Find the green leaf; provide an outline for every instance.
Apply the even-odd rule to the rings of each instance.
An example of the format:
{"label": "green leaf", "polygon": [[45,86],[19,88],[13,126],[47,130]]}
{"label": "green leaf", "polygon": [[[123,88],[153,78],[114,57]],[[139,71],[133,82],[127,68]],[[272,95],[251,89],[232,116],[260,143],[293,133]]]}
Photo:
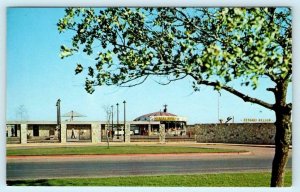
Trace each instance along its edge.
{"label": "green leaf", "polygon": [[75,70],[75,73],[76,75],[82,72],[83,70],[83,68],[81,64],[77,64],[77,66]]}
{"label": "green leaf", "polygon": [[66,57],[73,55],[73,53],[71,49],[66,47],[65,45],[62,45],[60,51],[60,58],[63,59]]}

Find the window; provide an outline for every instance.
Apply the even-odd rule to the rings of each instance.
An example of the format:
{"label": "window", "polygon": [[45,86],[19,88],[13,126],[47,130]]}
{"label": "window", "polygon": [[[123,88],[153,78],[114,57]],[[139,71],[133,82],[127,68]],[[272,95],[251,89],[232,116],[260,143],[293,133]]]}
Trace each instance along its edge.
{"label": "window", "polygon": [[37,125],[33,125],[33,136],[39,136],[39,126]]}

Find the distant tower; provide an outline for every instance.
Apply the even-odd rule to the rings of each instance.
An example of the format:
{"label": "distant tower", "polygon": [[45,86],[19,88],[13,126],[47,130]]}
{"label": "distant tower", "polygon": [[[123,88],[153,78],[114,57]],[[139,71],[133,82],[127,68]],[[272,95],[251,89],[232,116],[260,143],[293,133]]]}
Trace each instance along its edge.
{"label": "distant tower", "polygon": [[165,103],[163,112],[165,112],[166,114],[167,110],[167,105]]}

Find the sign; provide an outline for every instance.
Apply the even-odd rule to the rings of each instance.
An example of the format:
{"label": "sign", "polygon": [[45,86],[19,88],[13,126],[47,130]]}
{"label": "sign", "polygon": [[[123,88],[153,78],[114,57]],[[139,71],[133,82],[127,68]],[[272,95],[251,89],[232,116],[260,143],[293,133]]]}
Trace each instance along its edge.
{"label": "sign", "polygon": [[150,116],[150,120],[155,121],[187,121],[187,118],[186,117],[174,116]]}
{"label": "sign", "polygon": [[270,119],[262,119],[250,118],[246,118],[242,121],[247,122],[272,122],[272,120]]}

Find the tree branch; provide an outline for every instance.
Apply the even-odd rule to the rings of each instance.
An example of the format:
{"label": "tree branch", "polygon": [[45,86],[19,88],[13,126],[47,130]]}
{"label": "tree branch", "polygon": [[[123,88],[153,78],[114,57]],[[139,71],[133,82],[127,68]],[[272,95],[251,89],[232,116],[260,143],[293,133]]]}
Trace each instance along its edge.
{"label": "tree branch", "polygon": [[274,93],[278,90],[275,88],[268,88],[265,90],[270,91]]}
{"label": "tree branch", "polygon": [[[251,97],[240,92],[236,90],[231,87],[224,85],[220,87],[222,88],[220,89],[226,90],[226,91],[231,93],[239,97],[245,101],[245,102],[249,102],[257,104],[269,109],[273,110],[274,108],[274,104],[270,104],[261,100],[254,98]],[[197,82],[199,84],[210,86],[217,87],[215,86],[219,86],[219,84],[215,82],[212,82],[204,80],[198,80],[193,77]]]}
{"label": "tree branch", "polygon": [[154,80],[155,82],[161,85],[167,85],[174,81],[181,80],[179,79],[183,79],[188,76],[186,75],[182,76],[177,78],[171,79],[168,78],[168,82],[165,83]]}
{"label": "tree branch", "polygon": [[146,77],[145,75],[145,77],[142,81],[132,84],[128,85],[124,85],[126,84],[142,77],[142,76],[137,77],[132,79],[130,79],[126,81],[124,81],[117,85],[120,87],[133,87],[141,84],[144,83],[149,76],[148,74]]}

